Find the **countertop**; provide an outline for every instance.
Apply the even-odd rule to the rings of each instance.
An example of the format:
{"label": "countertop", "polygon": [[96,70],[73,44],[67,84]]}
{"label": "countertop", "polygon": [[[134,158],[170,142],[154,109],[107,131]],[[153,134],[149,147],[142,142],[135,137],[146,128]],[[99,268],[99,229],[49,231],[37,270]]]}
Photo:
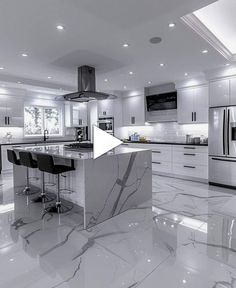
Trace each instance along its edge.
{"label": "countertop", "polygon": [[40,140],[30,140],[25,139],[21,140],[16,140],[15,142],[13,139],[11,143],[8,143],[0,142],[0,146],[15,145],[23,145],[27,144],[31,145],[42,144],[61,143],[62,142],[77,142],[73,139],[50,139],[46,141]]}
{"label": "countertop", "polygon": [[157,144],[174,145],[180,145],[187,146],[185,145],[194,146],[208,146],[208,144],[207,143],[201,144],[194,144],[182,142],[176,142],[160,141],[142,141],[144,142],[138,141],[132,141],[126,140],[122,142],[126,143],[130,143],[147,144]]}
{"label": "countertop", "polygon": [[[51,155],[55,157],[70,159],[79,160],[84,160],[93,159],[93,151],[88,149],[82,149],[77,151],[73,150],[74,151],[65,148],[64,145],[60,144],[61,145],[52,145],[46,146],[48,145],[40,146],[35,146],[19,147],[15,147],[14,150],[19,151],[29,151],[33,153],[42,154],[46,154]],[[119,155],[129,153],[133,153],[143,151],[148,151],[148,149],[132,148],[131,148],[126,145],[120,145],[120,146],[110,151],[102,156],[102,157],[106,156]]]}

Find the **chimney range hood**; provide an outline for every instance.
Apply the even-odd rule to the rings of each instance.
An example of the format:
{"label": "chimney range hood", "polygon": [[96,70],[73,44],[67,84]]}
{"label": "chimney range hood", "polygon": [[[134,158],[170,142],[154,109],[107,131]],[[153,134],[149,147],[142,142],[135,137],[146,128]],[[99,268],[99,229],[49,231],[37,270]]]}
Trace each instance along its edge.
{"label": "chimney range hood", "polygon": [[69,101],[82,102],[86,102],[94,100],[114,99],[117,98],[115,95],[113,95],[101,92],[96,92],[96,91],[95,67],[86,66],[80,66],[82,67],[78,67],[78,92],[74,92],[69,94],[64,95],[64,99]]}

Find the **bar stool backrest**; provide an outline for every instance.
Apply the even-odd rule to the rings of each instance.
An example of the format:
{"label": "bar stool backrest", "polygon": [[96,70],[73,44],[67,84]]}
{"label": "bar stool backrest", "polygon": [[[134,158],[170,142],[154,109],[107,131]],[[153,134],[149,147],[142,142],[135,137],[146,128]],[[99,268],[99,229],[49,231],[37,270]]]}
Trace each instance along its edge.
{"label": "bar stool backrest", "polygon": [[30,152],[26,151],[20,151],[19,154],[21,165],[31,168],[35,168],[37,167],[36,163],[37,162],[33,160],[32,155]]}
{"label": "bar stool backrest", "polygon": [[53,158],[51,155],[37,154],[38,169],[43,172],[45,172],[53,174],[55,173],[55,167],[54,163]]}
{"label": "bar stool backrest", "polygon": [[13,164],[17,165],[21,165],[19,160],[17,158],[15,151],[11,150],[7,150],[7,155],[8,161],[12,163]]}

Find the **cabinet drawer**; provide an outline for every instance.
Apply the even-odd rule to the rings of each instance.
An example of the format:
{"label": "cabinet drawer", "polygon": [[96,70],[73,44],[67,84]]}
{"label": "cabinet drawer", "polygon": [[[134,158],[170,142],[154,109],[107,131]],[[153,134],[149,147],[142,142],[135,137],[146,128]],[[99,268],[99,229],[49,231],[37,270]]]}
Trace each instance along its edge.
{"label": "cabinet drawer", "polygon": [[190,145],[192,146],[188,145],[173,145],[173,151],[188,152],[193,153],[191,152],[196,153],[208,153],[208,147],[206,146],[198,146]]}
{"label": "cabinet drawer", "polygon": [[161,150],[161,149],[159,150],[155,149],[157,150],[152,150],[152,160],[153,162],[160,161],[171,162],[172,158],[172,156],[171,158],[172,153],[171,151]]}
{"label": "cabinet drawer", "polygon": [[167,162],[157,161],[152,163],[152,168],[153,172],[159,172],[168,173],[172,173],[172,166],[171,162]]}
{"label": "cabinet drawer", "polygon": [[180,175],[190,177],[200,178],[204,179],[208,179],[208,166],[198,165],[194,165],[180,164],[174,163],[173,166],[173,173],[177,175]]}
{"label": "cabinet drawer", "polygon": [[208,166],[208,155],[207,153],[203,153],[195,152],[195,150],[191,150],[193,151],[183,151],[185,152],[179,151],[173,151],[173,163],[180,164],[201,165]]}

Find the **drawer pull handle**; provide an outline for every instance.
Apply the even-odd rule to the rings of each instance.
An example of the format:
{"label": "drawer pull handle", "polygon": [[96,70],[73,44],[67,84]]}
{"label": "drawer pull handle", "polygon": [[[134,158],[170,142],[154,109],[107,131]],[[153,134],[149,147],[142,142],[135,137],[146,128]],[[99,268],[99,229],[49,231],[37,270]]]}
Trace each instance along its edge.
{"label": "drawer pull handle", "polygon": [[161,151],[151,151],[154,153],[159,153],[160,155]]}
{"label": "drawer pull handle", "polygon": [[151,163],[157,164],[161,164],[161,162],[153,162]]}
{"label": "drawer pull handle", "polygon": [[196,154],[188,153],[184,153],[185,156],[196,156]]}
{"label": "drawer pull handle", "polygon": [[189,149],[192,150],[197,148],[195,147],[184,147],[184,149]]}
{"label": "drawer pull handle", "polygon": [[193,169],[197,167],[194,166],[184,165],[185,168],[188,168]]}

